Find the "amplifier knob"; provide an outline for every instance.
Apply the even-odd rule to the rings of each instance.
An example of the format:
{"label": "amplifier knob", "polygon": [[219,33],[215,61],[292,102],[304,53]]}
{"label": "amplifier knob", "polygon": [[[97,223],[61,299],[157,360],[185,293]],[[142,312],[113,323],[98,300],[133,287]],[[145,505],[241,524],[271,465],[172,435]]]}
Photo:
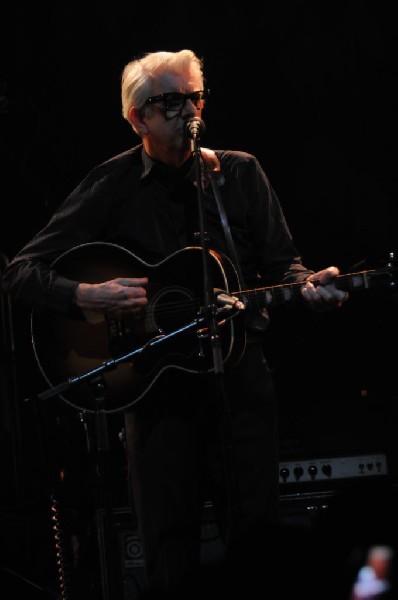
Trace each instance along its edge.
{"label": "amplifier knob", "polygon": [[280,475],[284,483],[285,482],[286,482],[289,476],[290,472],[288,468],[286,467],[284,467],[280,469]]}
{"label": "amplifier knob", "polygon": [[304,471],[302,467],[300,466],[294,468],[294,474],[296,481],[299,481],[303,475],[304,473]]}
{"label": "amplifier knob", "polygon": [[316,475],[317,475],[318,471],[317,467],[314,465],[310,465],[308,469],[309,476],[310,474],[311,479],[315,479]]}

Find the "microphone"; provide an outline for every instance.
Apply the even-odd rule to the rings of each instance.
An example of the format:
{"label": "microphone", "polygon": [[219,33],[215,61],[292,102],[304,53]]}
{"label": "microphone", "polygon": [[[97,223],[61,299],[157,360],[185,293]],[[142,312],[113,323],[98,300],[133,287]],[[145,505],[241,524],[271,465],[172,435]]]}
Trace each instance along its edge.
{"label": "microphone", "polygon": [[204,121],[198,117],[194,117],[185,122],[184,130],[185,134],[188,138],[195,139],[199,139],[204,134],[206,129]]}

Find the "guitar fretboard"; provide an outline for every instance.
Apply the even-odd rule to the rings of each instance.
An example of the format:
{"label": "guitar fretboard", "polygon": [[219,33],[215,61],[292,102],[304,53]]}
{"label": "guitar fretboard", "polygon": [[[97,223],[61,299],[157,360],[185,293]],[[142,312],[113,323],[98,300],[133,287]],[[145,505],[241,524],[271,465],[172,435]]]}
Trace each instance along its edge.
{"label": "guitar fretboard", "polygon": [[[303,282],[288,284],[284,284],[234,292],[232,295],[243,298],[250,304],[254,304],[260,308],[293,304],[302,301],[301,289],[303,286]],[[338,289],[350,292],[355,290],[368,289],[377,285],[390,285],[390,287],[395,287],[396,283],[392,276],[392,271],[388,269],[375,270],[375,269],[340,275],[333,281]],[[311,281],[315,285],[321,285],[318,280]]]}

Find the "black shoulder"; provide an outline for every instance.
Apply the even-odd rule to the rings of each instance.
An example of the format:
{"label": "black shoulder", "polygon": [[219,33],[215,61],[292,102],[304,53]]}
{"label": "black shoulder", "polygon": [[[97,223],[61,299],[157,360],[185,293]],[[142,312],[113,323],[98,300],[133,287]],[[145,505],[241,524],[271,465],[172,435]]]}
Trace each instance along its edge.
{"label": "black shoulder", "polygon": [[239,173],[243,174],[243,172],[255,174],[256,173],[264,175],[263,170],[256,156],[248,152],[233,150],[214,150],[214,151],[220,162],[221,168],[224,172]]}
{"label": "black shoulder", "polygon": [[126,167],[128,168],[132,166],[142,164],[142,144],[140,144],[123,152],[108,159],[96,167],[99,168],[103,167],[111,169],[111,170],[120,168],[122,169]]}

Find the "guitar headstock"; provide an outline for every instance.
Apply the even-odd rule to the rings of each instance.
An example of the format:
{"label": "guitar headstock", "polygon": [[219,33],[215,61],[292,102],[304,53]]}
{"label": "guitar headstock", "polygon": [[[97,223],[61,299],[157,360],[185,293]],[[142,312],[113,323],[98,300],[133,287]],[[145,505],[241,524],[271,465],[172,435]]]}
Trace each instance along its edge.
{"label": "guitar headstock", "polygon": [[390,252],[387,265],[382,267],[340,275],[336,280],[336,284],[339,288],[349,291],[358,290],[368,290],[372,288],[382,288],[387,289],[395,294],[398,290],[398,266],[396,257],[394,252]]}
{"label": "guitar headstock", "polygon": [[388,287],[393,290],[398,290],[398,266],[396,257],[395,252],[390,252],[386,270],[390,277],[391,278],[388,284]]}

